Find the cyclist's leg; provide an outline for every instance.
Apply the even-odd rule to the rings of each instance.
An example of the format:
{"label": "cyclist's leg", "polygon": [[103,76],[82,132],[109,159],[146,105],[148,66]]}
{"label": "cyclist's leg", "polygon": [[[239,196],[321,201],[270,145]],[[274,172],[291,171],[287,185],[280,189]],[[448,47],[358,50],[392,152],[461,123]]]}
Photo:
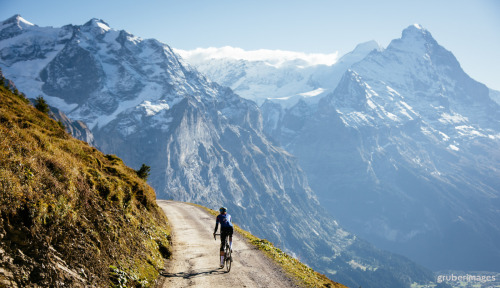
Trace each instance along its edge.
{"label": "cyclist's leg", "polygon": [[222,232],[221,234],[221,238],[220,251],[223,251],[224,250],[225,242],[225,236]]}
{"label": "cyclist's leg", "polygon": [[233,229],[232,226],[228,232],[229,238],[229,246],[232,252],[232,241]]}
{"label": "cyclist's leg", "polygon": [[224,263],[224,256],[225,254],[224,249],[226,241],[226,232],[222,229],[221,228],[221,232],[220,236],[221,240],[220,251],[220,266],[223,267]]}
{"label": "cyclist's leg", "polygon": [[224,251],[224,248],[227,240],[228,232],[226,229],[221,229],[221,233],[220,234],[221,240],[220,251]]}

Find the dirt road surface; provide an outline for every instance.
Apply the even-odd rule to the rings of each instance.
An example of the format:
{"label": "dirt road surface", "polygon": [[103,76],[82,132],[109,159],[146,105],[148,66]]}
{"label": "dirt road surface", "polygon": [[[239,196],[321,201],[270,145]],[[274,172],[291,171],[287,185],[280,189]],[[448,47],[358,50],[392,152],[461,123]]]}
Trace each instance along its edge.
{"label": "dirt road surface", "polygon": [[[215,216],[211,215],[201,208],[184,203],[172,201],[158,200],[158,204],[165,212],[172,228],[173,253],[164,271],[160,273],[160,277],[156,287],[278,287],[297,287],[294,281],[285,275],[279,267],[237,233],[233,234],[233,261],[231,270],[228,274],[225,269],[219,269],[220,259],[219,253],[220,243],[219,237],[216,242],[212,235],[215,225]],[[237,223],[239,219],[233,219]]]}

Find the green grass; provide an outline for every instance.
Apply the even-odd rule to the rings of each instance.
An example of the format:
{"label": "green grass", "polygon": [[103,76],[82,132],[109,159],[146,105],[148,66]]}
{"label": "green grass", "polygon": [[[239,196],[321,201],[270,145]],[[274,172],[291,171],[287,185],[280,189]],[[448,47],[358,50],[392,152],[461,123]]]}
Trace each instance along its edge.
{"label": "green grass", "polygon": [[[77,271],[89,286],[121,286],[125,280],[127,287],[147,287],[152,285],[164,263],[164,258],[169,256],[169,229],[166,217],[156,203],[155,192],[134,170],[124,165],[121,159],[113,155],[106,155],[67,134],[58,123],[30,105],[22,95],[15,94],[0,85],[0,247],[5,251],[4,258],[0,260],[0,267],[10,267],[18,286],[53,286],[57,283],[70,283],[66,276],[57,271],[54,260],[56,256],[62,259],[69,269]],[[20,259],[12,264],[7,264],[7,258]]]}
{"label": "green grass", "polygon": [[[302,287],[347,287],[339,283],[334,282],[324,275],[319,273],[276,247],[270,242],[264,239],[261,239],[242,229],[238,225],[234,225],[235,231],[246,238],[249,242],[260,250],[272,260],[281,266],[284,271],[294,279],[295,279],[297,284]],[[200,207],[204,209],[214,216],[216,216],[220,213],[206,207],[197,204],[189,203],[192,205]]]}

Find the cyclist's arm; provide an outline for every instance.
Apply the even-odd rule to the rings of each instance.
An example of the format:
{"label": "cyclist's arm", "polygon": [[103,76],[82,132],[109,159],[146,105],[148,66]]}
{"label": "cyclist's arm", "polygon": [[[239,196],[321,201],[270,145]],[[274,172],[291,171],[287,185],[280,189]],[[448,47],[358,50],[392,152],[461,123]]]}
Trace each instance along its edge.
{"label": "cyclist's arm", "polygon": [[214,231],[214,235],[216,233],[218,229],[218,226],[219,222],[217,217],[216,220],[216,225]]}

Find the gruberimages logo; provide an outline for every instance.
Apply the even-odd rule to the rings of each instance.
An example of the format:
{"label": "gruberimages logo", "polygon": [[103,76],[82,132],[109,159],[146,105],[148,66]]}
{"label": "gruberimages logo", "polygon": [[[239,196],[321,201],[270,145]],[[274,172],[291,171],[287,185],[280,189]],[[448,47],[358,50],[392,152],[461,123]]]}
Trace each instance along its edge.
{"label": "gruberimages logo", "polygon": [[454,281],[473,282],[491,282],[496,281],[495,276],[489,276],[481,275],[483,276],[477,275],[468,275],[470,274],[464,275],[456,275],[452,274],[450,275],[438,275],[437,278],[437,283],[441,283],[445,281],[450,281],[450,282]]}

